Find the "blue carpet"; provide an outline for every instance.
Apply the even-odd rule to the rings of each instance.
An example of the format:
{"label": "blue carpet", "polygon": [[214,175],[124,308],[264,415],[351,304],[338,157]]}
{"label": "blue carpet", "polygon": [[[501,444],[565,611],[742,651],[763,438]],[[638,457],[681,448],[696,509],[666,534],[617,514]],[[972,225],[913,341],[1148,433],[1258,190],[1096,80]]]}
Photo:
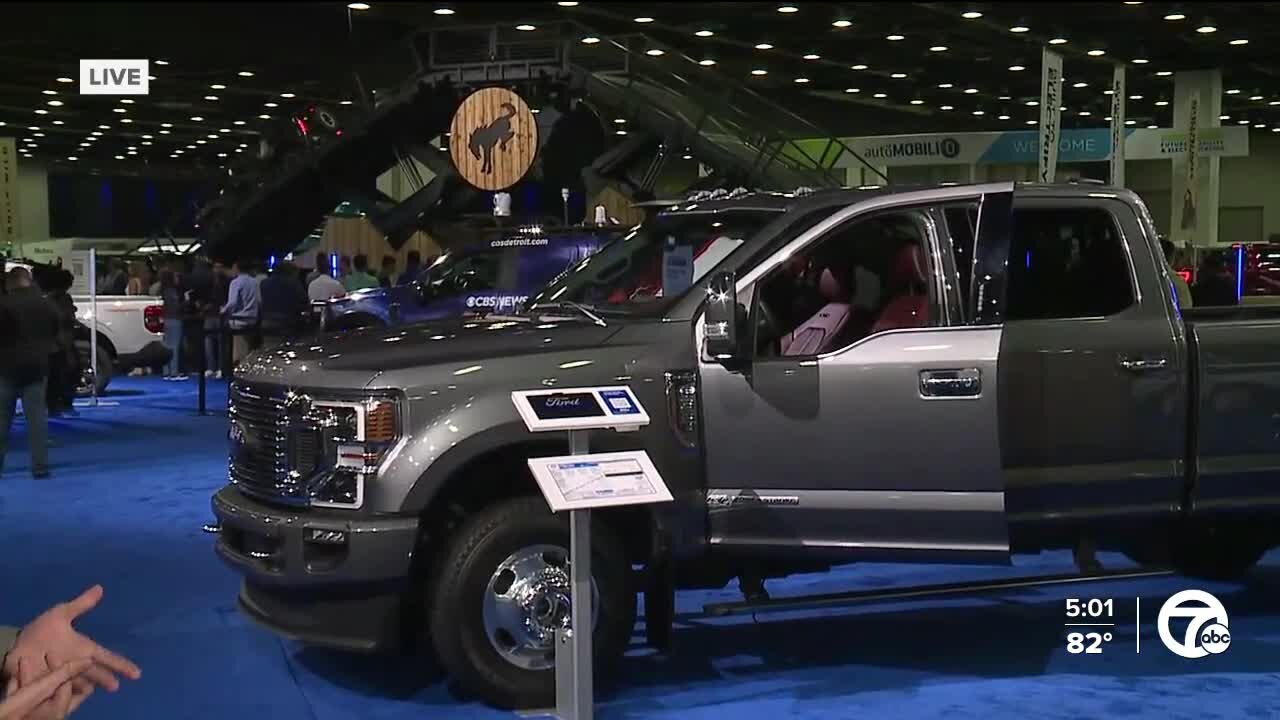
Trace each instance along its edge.
{"label": "blue carpet", "polygon": [[[738,599],[734,591],[682,593],[674,656],[662,657],[637,648],[624,664],[625,684],[601,695],[601,718],[981,718],[1270,718],[1280,714],[1280,557],[1271,554],[1246,585],[1216,584],[1169,578],[1018,592],[990,598],[890,603],[841,610],[712,620],[693,616],[705,602]],[[405,657],[369,658],[303,648],[254,627],[234,610],[238,579],[216,559],[200,526],[210,519],[208,500],[225,479],[225,417],[195,415],[195,383],[167,383],[151,378],[120,378],[112,385],[111,406],[81,409],[80,417],[53,421],[53,479],[33,482],[20,420],[0,487],[0,620],[15,624],[99,581],[108,589],[103,604],[82,622],[82,629],[140,662],[145,677],[114,696],[94,697],[76,718],[316,718],[510,718],[514,716],[454,699],[428,664]],[[1052,553],[1023,559],[1013,569],[868,564],[769,584],[774,596],[1069,570],[1069,555]],[[1231,616],[1232,645],[1224,654],[1193,661],[1174,656],[1159,643],[1153,621],[1160,605],[1173,591],[1197,586],[1218,594]],[[1068,655],[1063,640],[1063,600],[1070,597],[1115,597],[1118,617],[1113,639],[1101,655]],[[1142,598],[1141,654],[1135,654],[1134,603]],[[225,383],[210,383],[210,408],[225,407]],[[1104,555],[1107,566],[1121,567],[1122,559]]]}

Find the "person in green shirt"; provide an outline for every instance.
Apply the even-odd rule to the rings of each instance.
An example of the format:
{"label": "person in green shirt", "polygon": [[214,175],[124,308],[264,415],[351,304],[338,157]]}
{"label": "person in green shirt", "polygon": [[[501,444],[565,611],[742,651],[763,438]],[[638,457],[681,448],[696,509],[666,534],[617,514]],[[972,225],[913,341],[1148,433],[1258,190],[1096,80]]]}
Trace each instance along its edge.
{"label": "person in green shirt", "polygon": [[368,258],[360,253],[353,258],[354,271],[342,278],[343,287],[349,292],[364,289],[379,287],[379,282],[376,277],[368,273]]}

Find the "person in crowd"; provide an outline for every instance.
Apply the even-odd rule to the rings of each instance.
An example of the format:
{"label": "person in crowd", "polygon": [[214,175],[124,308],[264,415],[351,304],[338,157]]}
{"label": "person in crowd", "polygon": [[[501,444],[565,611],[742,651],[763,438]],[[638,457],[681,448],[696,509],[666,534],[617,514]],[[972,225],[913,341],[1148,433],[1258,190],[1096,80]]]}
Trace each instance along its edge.
{"label": "person in crowd", "polygon": [[0,719],[15,720],[65,718],[77,709],[99,688],[115,693],[120,687],[119,677],[134,680],[141,679],[141,670],[134,662],[100,645],[74,628],[73,623],[99,603],[104,592],[100,585],[95,585],[73,600],[55,605],[22,628],[0,627],[0,673],[3,677],[6,692],[0,703]]}
{"label": "person in crowd", "polygon": [[261,289],[257,280],[246,270],[250,265],[243,261],[235,261],[231,268],[231,279],[228,289],[228,301],[221,307],[221,312],[233,334],[232,343],[232,363],[238,365],[251,351],[251,338],[249,332],[258,324],[261,305]]}
{"label": "person in crowd", "polygon": [[170,350],[170,356],[164,370],[164,379],[169,380],[186,380],[187,376],[180,373],[183,343],[184,322],[183,321],[185,288],[182,287],[181,277],[173,267],[166,267],[160,274],[161,286],[159,292],[163,305],[164,329],[164,346]]}
{"label": "person in crowd", "polygon": [[148,290],[148,283],[144,276],[144,266],[138,262],[133,262],[129,264],[128,278],[124,293],[131,296],[142,295],[146,294]]}
{"label": "person in crowd", "polygon": [[328,256],[325,252],[321,251],[315,254],[314,265],[313,269],[308,273],[305,279],[305,284],[308,288],[314,280],[322,275],[327,275],[329,270],[329,261]]}
{"label": "person in crowd", "polygon": [[1172,282],[1179,308],[1185,309],[1193,307],[1193,299],[1190,288],[1185,279],[1176,272],[1175,259],[1177,248],[1168,238],[1161,237],[1160,242],[1163,254],[1171,272]]}
{"label": "person in crowd", "polygon": [[0,355],[0,472],[2,472],[17,401],[21,397],[26,420],[32,475],[38,479],[49,476],[48,443],[48,414],[46,390],[50,356],[57,348],[59,321],[56,308],[34,285],[30,272],[24,267],[13,267],[6,276],[7,294],[0,299],[0,343],[5,349]]}
{"label": "person in crowd", "polygon": [[308,306],[308,294],[301,284],[296,267],[290,261],[284,261],[261,283],[261,323],[264,340],[264,347],[274,347],[296,334]]}
{"label": "person in crowd", "polygon": [[219,295],[220,273],[216,273],[210,263],[205,258],[196,258],[187,285],[187,298],[192,314],[199,316],[204,337],[203,346],[200,350],[204,355],[206,377],[214,377],[219,371],[219,321],[217,310],[225,302],[225,298]]}
{"label": "person in crowd", "polygon": [[341,282],[331,276],[327,271],[312,279],[307,288],[308,299],[312,302],[321,302],[340,297],[346,294],[346,290]]}
{"label": "person in crowd", "polygon": [[129,281],[129,277],[122,262],[118,259],[108,259],[107,263],[108,271],[102,289],[99,290],[99,294],[112,295],[125,295]]}
{"label": "person in crowd", "polygon": [[339,258],[339,272],[338,279],[345,282],[345,280],[352,272],[352,257],[344,255]]}
{"label": "person in crowd", "polygon": [[379,280],[368,272],[368,261],[367,256],[360,254],[354,257],[353,264],[354,270],[343,278],[343,286],[349,293],[358,290],[379,287]]}
{"label": "person in crowd", "polygon": [[64,270],[58,270],[50,274],[45,296],[53,303],[58,315],[57,349],[50,355],[50,370],[47,389],[47,398],[50,415],[75,414],[74,399],[80,372],[80,360],[75,344],[76,307],[68,291],[74,281],[72,274]]}
{"label": "person in crowd", "polygon": [[390,255],[384,255],[378,277],[379,285],[384,288],[390,288],[395,284],[396,276],[396,260],[394,256]]}
{"label": "person in crowd", "polygon": [[1236,282],[1228,267],[1227,254],[1222,251],[1210,251],[1205,257],[1197,274],[1197,281],[1192,293],[1196,306],[1234,305],[1238,304]]}
{"label": "person in crowd", "polygon": [[147,278],[149,282],[148,289],[148,294],[152,296],[159,297],[163,289],[163,284],[159,272],[155,272],[148,264],[147,271]]}
{"label": "person in crowd", "polygon": [[421,256],[419,250],[411,250],[407,253],[405,271],[396,279],[395,284],[398,285],[406,284],[416,280],[421,271]]}

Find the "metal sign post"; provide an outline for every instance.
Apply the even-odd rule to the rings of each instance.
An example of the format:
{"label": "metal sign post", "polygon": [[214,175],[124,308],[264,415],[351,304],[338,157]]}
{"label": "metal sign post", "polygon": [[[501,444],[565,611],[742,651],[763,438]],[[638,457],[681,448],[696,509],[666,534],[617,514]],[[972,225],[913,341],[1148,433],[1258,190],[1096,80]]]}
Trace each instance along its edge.
{"label": "metal sign post", "polygon": [[89,248],[88,277],[91,313],[90,334],[90,352],[92,405],[96,407],[99,401],[97,387],[98,369],[97,365],[98,333],[98,316],[96,279],[97,275],[96,268],[96,249]]}
{"label": "metal sign post", "polygon": [[528,459],[528,465],[552,512],[569,511],[571,628],[555,630],[555,657],[556,707],[549,713],[562,720],[589,720],[593,719],[593,623],[590,525],[592,508],[672,501],[672,496],[644,451],[591,454],[588,434],[594,429],[612,429],[623,433],[649,424],[649,417],[629,388],[622,386],[512,392],[512,402],[531,432],[568,431],[569,456]]}

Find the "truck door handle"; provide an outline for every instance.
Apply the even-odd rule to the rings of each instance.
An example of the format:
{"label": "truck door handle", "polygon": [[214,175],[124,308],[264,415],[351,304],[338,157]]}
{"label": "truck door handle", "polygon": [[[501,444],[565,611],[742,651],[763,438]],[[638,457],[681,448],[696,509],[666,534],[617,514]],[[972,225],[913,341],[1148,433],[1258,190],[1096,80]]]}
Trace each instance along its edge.
{"label": "truck door handle", "polygon": [[1119,366],[1123,369],[1130,372],[1139,373],[1166,369],[1170,363],[1167,357],[1153,357],[1149,358],[1133,357],[1121,355],[1117,360]]}
{"label": "truck door handle", "polygon": [[919,374],[919,387],[921,396],[927,398],[980,397],[982,386],[980,368],[955,369],[921,370]]}

